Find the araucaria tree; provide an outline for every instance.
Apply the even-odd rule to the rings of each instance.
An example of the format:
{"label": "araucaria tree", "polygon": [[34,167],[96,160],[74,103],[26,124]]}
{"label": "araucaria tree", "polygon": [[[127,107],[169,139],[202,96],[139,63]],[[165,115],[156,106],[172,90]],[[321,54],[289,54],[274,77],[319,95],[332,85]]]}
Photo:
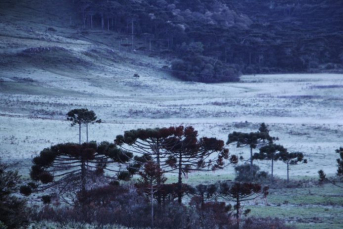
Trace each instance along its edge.
{"label": "araucaria tree", "polygon": [[287,164],[287,182],[289,182],[289,177],[290,165],[295,165],[299,163],[300,162],[307,163],[307,161],[304,157],[303,153],[299,152],[293,152],[291,153],[286,150],[287,151],[281,151],[278,155],[279,160],[280,160]]}
{"label": "araucaria tree", "polygon": [[[339,179],[343,180],[343,148],[341,147],[335,151],[338,153],[340,157],[340,158],[337,159],[337,164],[338,168],[337,169],[337,173],[336,173]],[[319,178],[320,182],[329,181],[333,183],[333,184],[337,186],[342,187],[342,186],[337,185],[335,181],[330,181],[326,176],[325,172],[323,170],[319,170],[318,172],[319,174]]]}
{"label": "araucaria tree", "polygon": [[[193,127],[189,126],[182,131],[182,135],[171,137],[165,140],[164,148],[168,151],[169,157],[166,163],[173,168],[177,170],[178,174],[178,201],[181,205],[182,201],[182,175],[188,172],[196,170],[196,171],[205,170],[214,170],[223,168],[225,165],[225,159],[229,159],[229,150],[224,148],[224,142],[215,138],[209,138],[205,137],[198,139],[198,134]],[[232,163],[237,163],[237,156],[231,156],[230,161]]]}
{"label": "araucaria tree", "polygon": [[338,153],[340,157],[340,158],[337,159],[338,167],[337,172],[337,176],[339,176],[342,180],[343,178],[343,148],[341,147],[335,151],[337,152],[335,153]]}
{"label": "araucaria tree", "polygon": [[265,197],[268,195],[268,190],[270,189],[266,186],[267,187],[262,188],[260,184],[248,183],[234,183],[224,182],[219,184],[219,189],[218,191],[220,196],[225,199],[230,200],[234,200],[235,204],[234,208],[236,212],[237,225],[239,229],[239,219],[241,206],[241,202],[255,199],[260,196]]}
{"label": "araucaria tree", "polygon": [[273,179],[274,163],[274,161],[276,161],[280,159],[280,155],[285,155],[286,158],[287,153],[287,149],[282,146],[283,145],[273,144],[269,144],[269,145],[261,147],[259,153],[255,153],[253,157],[254,159],[261,160],[271,160],[271,179]]}
{"label": "araucaria tree", "polygon": [[253,149],[255,149],[259,143],[260,143],[264,144],[266,139],[270,145],[275,139],[269,135],[269,131],[267,127],[263,122],[260,127],[258,132],[245,133],[239,132],[234,132],[228,135],[228,140],[225,144],[230,144],[234,142],[238,143],[237,144],[237,147],[240,147],[249,146],[250,150],[250,165],[251,177],[253,177],[253,158],[254,160],[253,153]]}
{"label": "araucaria tree", "polygon": [[91,122],[91,124],[96,123],[100,123],[101,121],[101,119],[97,119],[97,117],[94,112],[94,111],[86,109],[73,109],[67,113],[67,120],[72,122],[71,125],[71,126],[78,125],[79,127],[79,144],[81,144],[81,125],[84,124],[86,125],[86,142],[88,142],[88,126]]}
{"label": "araucaria tree", "polygon": [[144,164],[144,170],[139,172],[140,177],[141,177],[136,184],[136,187],[141,191],[142,191],[147,194],[147,195],[150,199],[151,207],[151,228],[154,228],[154,196],[158,189],[156,185],[158,180],[161,183],[163,183],[168,179],[163,176],[164,171],[160,169],[159,165],[158,165],[152,161],[148,161],[148,162]]}
{"label": "araucaria tree", "polygon": [[[165,161],[168,155],[165,152],[163,145],[165,140],[169,137],[174,136],[178,136],[182,135],[183,127],[168,127],[170,128],[141,129],[125,131],[124,135],[118,135],[115,140],[116,145],[124,151],[129,152],[136,155],[134,158],[135,162],[128,167],[131,174],[139,172],[140,167],[145,163],[149,161],[154,161],[159,168],[162,169],[165,167]],[[158,189],[162,183],[161,177],[156,177],[156,183]],[[161,195],[159,192],[158,197],[158,203],[161,204]]]}
{"label": "araucaria tree", "polygon": [[[167,172],[177,170],[178,174],[178,202],[182,203],[182,175],[193,170],[213,170],[221,168],[225,165],[225,160],[229,158],[229,153],[227,149],[224,149],[224,142],[213,138],[205,138],[198,139],[197,132],[193,127],[186,127],[181,126],[177,127],[162,128],[150,129],[142,129],[126,131],[124,135],[118,135],[115,141],[123,150],[142,155],[141,157],[136,156],[135,158],[136,164],[143,164],[150,160],[154,161],[159,167]],[[237,161],[237,157],[231,156],[230,161],[236,163]],[[157,180],[157,188],[161,185],[160,177]],[[158,203],[161,203],[161,196],[159,191],[158,194]],[[135,165],[134,168],[138,168],[140,167]]]}
{"label": "araucaria tree", "polygon": [[[30,175],[33,180],[41,182],[40,190],[44,190],[50,188],[55,187],[62,198],[64,193],[73,193],[78,192],[82,198],[86,194],[87,187],[94,185],[88,181],[90,177],[98,177],[104,174],[104,170],[108,169],[110,163],[128,163],[133,156],[132,153],[124,152],[116,148],[114,144],[104,142],[99,145],[92,141],[91,143],[77,144],[72,143],[60,144],[44,149],[38,156],[33,159],[33,165],[31,169]],[[111,169],[113,173],[115,168]]]}

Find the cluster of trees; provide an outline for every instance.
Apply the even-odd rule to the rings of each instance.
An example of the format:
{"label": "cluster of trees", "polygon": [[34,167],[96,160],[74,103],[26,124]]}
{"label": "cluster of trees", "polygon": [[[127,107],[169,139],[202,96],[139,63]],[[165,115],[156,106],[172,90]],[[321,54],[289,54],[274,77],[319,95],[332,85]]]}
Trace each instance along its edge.
{"label": "cluster of trees", "polygon": [[[273,143],[276,140],[278,140],[278,138],[270,136],[268,128],[263,122],[258,131],[254,132],[247,133],[235,132],[229,134],[227,144],[230,144],[236,141],[237,147],[249,146],[250,150],[250,179],[254,179],[257,171],[253,165],[253,160],[271,160],[271,179],[273,179],[274,166],[274,162],[279,160],[284,162],[287,166],[287,183],[289,180],[289,175],[290,165],[295,165],[300,162],[307,163],[307,159],[304,159],[304,156],[302,152],[288,152],[288,150],[281,145]],[[253,149],[257,148],[259,145],[259,153],[253,153]]]}
{"label": "cluster of trees", "polygon": [[[151,227],[167,227],[164,221],[169,220],[173,228],[177,223],[191,220],[191,216],[200,219],[200,228],[206,228],[210,225],[217,225],[221,227],[227,225],[239,227],[240,218],[242,214],[247,215],[250,210],[241,211],[241,202],[268,196],[268,187],[263,187],[257,183],[224,181],[208,185],[199,185],[194,187],[184,183],[183,177],[188,173],[194,171],[213,171],[237,164],[239,159],[234,155],[229,155],[229,151],[225,146],[224,141],[213,138],[204,137],[198,138],[198,132],[192,127],[178,127],[138,129],[127,131],[122,135],[117,135],[113,143],[105,142],[97,143],[92,141],[81,144],[69,143],[55,145],[41,151],[40,155],[34,158],[30,173],[33,182],[21,187],[21,192],[27,196],[34,192],[43,192],[42,199],[44,203],[50,204],[53,199],[59,199],[74,206],[68,217],[81,221],[95,221],[103,223],[116,223],[128,226]],[[269,147],[273,147],[272,141],[276,139],[270,136],[267,126],[263,122],[258,132],[248,134],[235,132],[229,135],[228,144],[236,141],[239,147],[247,143],[251,149],[256,148],[259,143]],[[81,137],[81,126],[93,123],[97,120],[95,113],[86,109],[75,109],[68,112],[67,117],[72,126],[78,124]],[[48,207],[36,215],[37,219],[48,218],[55,214],[66,215],[66,209],[55,210]],[[166,173],[177,173],[177,183],[167,183]],[[134,186],[123,185],[123,181],[133,181]],[[187,206],[191,206],[191,210],[185,207],[184,196],[188,196]],[[141,214],[139,220],[133,220],[134,214]],[[171,218],[176,211],[180,214],[175,218]],[[254,156],[251,151],[251,167]],[[117,212],[115,217],[111,216],[112,212]],[[213,218],[208,218],[209,211]],[[227,203],[232,201],[233,205]],[[193,226],[198,224],[192,222]],[[280,156],[275,156],[275,160]]]}
{"label": "cluster of trees", "polygon": [[[75,221],[102,224],[118,224],[130,227],[173,228],[207,228],[211,227],[228,228],[240,228],[241,215],[247,215],[251,209],[242,210],[241,203],[258,198],[265,198],[268,194],[268,187],[255,182],[260,178],[257,166],[253,164],[253,160],[271,160],[273,173],[273,161],[280,160],[287,164],[288,175],[289,165],[304,161],[303,154],[298,152],[290,153],[282,146],[274,143],[277,138],[271,137],[267,126],[263,122],[258,131],[249,133],[232,132],[229,136],[227,144],[236,142],[238,147],[248,146],[250,150],[249,164],[236,167],[237,174],[236,181],[223,181],[205,185],[191,186],[184,182],[183,177],[188,173],[194,171],[213,171],[237,164],[240,158],[234,155],[230,155],[222,140],[205,137],[199,138],[196,130],[192,127],[175,127],[131,130],[117,136],[113,143],[106,142],[98,143],[92,141],[81,144],[71,143],[58,144],[42,150],[39,156],[34,158],[30,173],[32,181],[20,187],[21,180],[16,172],[6,171],[8,167],[0,162],[0,224],[2,228],[15,228],[28,223],[28,212],[25,201],[16,196],[19,190],[24,195],[29,196],[32,192],[41,193],[41,199],[47,206],[40,210],[36,210],[31,213],[31,220],[53,220],[58,222]],[[72,124],[87,125],[97,120],[94,112],[86,109],[75,109],[67,114],[67,118]],[[338,161],[338,174],[341,178],[343,171],[343,148],[337,150],[341,157]],[[177,173],[177,183],[167,182],[166,174]],[[275,224],[279,228],[288,228],[281,223],[272,221],[262,224],[268,228]],[[72,207],[53,207],[50,203],[57,203],[62,200]],[[322,181],[326,179],[325,174],[322,170],[320,173]],[[242,227],[249,228],[249,220]],[[252,153],[255,148],[259,148],[259,153]],[[130,181],[126,185],[124,181]]]}
{"label": "cluster of trees", "polygon": [[[239,73],[253,73],[300,72],[326,70],[341,69],[343,64],[343,44],[338,31],[342,30],[341,16],[343,12],[343,6],[334,0],[319,1],[307,0],[294,2],[293,0],[278,1],[262,0],[257,2],[248,0],[199,0],[195,1],[162,0],[140,1],[131,0],[127,1],[117,0],[74,0],[75,6],[86,28],[101,28],[109,30],[114,30],[127,35],[129,39],[122,45],[141,50],[150,50],[156,46],[161,54],[166,53],[177,58],[172,64],[172,70],[174,75],[182,79],[209,82],[235,81],[239,79]],[[139,37],[144,43],[135,43],[135,37]]]}
{"label": "cluster of trees", "polygon": [[[263,187],[259,184],[249,183],[222,182],[208,186],[202,185],[195,187],[183,183],[183,175],[193,171],[214,171],[238,162],[238,158],[234,155],[229,155],[229,151],[224,146],[224,141],[206,137],[199,138],[196,130],[192,126],[185,127],[179,126],[177,127],[130,130],[116,137],[113,143],[103,142],[99,144],[95,142],[87,142],[82,144],[68,143],[55,145],[41,151],[39,156],[34,158],[30,173],[31,179],[35,182],[21,187],[21,192],[25,195],[29,195],[33,192],[44,192],[42,198],[43,202],[49,204],[52,198],[58,198],[74,206],[73,211],[79,211],[78,220],[94,220],[103,223],[110,221],[132,227],[132,220],[128,221],[128,213],[131,217],[132,212],[141,211],[142,220],[136,220],[135,226],[165,227],[164,222],[159,220],[162,213],[170,217],[171,211],[177,210],[189,214],[183,204],[184,195],[188,195],[192,199],[188,204],[193,207],[192,214],[202,218],[202,228],[206,228],[209,222],[204,212],[211,211],[218,218],[214,221],[210,220],[211,224],[220,225],[239,225],[241,202],[249,199],[268,195],[268,187]],[[85,125],[96,120],[95,114],[85,109],[74,109],[67,114],[67,119],[79,125],[79,130]],[[107,218],[115,209],[113,205],[115,201],[122,209],[123,197],[127,197],[136,199],[134,204],[138,209],[132,210],[131,199],[127,199],[125,205],[131,206],[111,220]],[[177,173],[177,183],[168,184],[164,173]],[[119,181],[128,181],[135,177],[133,187],[121,185]],[[47,215],[46,211],[53,210],[48,208],[40,214]],[[232,201],[236,204],[233,207],[226,201]],[[107,216],[99,215],[99,210]],[[236,217],[236,221],[232,222],[232,216]],[[144,221],[147,217],[151,221]],[[174,227],[177,221],[173,221]],[[217,201],[222,198],[222,202]],[[54,195],[45,195],[49,193]],[[51,211],[48,215],[52,215]]]}

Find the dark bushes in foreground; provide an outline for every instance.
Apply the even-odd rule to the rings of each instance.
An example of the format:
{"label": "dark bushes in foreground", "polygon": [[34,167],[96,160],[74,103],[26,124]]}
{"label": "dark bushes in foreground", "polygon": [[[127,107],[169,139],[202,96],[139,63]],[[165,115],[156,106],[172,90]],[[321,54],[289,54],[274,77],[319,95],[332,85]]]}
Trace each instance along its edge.
{"label": "dark bushes in foreground", "polygon": [[296,227],[285,225],[285,223],[283,221],[277,218],[273,219],[274,218],[258,218],[253,217],[246,219],[242,229],[265,229],[269,228],[286,229],[293,229]]}

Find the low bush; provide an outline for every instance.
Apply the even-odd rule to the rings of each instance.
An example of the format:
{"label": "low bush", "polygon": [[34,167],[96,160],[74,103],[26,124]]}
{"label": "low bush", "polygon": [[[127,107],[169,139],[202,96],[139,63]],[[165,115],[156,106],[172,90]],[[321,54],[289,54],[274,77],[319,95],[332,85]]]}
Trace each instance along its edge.
{"label": "low bush", "polygon": [[246,219],[243,225],[242,229],[265,229],[269,228],[286,229],[293,229],[296,227],[286,225],[285,222],[277,218],[274,219],[270,218],[258,218],[252,217],[247,219]]}
{"label": "low bush", "polygon": [[235,168],[236,176],[235,181],[244,182],[256,182],[260,183],[269,182],[270,180],[270,176],[267,172],[263,171],[260,171],[260,167],[256,165],[253,165],[252,167],[253,171],[252,175],[250,169],[250,164],[242,164],[244,165],[236,166]]}

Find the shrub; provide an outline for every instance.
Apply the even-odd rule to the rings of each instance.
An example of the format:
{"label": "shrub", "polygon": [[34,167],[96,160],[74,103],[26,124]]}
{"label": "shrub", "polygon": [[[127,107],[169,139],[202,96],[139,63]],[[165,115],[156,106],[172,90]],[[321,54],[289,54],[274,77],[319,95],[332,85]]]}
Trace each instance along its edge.
{"label": "shrub", "polygon": [[239,81],[239,76],[238,72],[235,68],[225,64],[218,60],[211,58],[206,57],[202,55],[195,53],[190,53],[182,57],[182,59],[174,60],[172,63],[172,71],[175,76],[183,80],[188,81],[195,81],[208,83],[225,82]]}
{"label": "shrub", "polygon": [[265,229],[269,228],[286,229],[293,229],[296,227],[284,225],[286,224],[281,220],[277,218],[274,219],[270,218],[259,218],[251,217],[245,220],[245,221],[242,229]]}
{"label": "shrub", "polygon": [[235,167],[236,175],[235,181],[244,182],[252,182],[250,181],[259,182],[264,182],[270,180],[268,173],[264,171],[260,171],[260,167],[254,164],[252,168],[253,168],[253,176],[251,176],[250,168],[250,164],[246,164],[238,166]]}
{"label": "shrub", "polygon": [[4,164],[0,160],[0,228],[18,228],[27,225],[28,221],[27,212],[28,212],[25,201],[17,197],[16,194],[18,194],[19,188],[17,184],[21,182],[20,177],[17,172],[11,171],[8,170],[8,165]]}

